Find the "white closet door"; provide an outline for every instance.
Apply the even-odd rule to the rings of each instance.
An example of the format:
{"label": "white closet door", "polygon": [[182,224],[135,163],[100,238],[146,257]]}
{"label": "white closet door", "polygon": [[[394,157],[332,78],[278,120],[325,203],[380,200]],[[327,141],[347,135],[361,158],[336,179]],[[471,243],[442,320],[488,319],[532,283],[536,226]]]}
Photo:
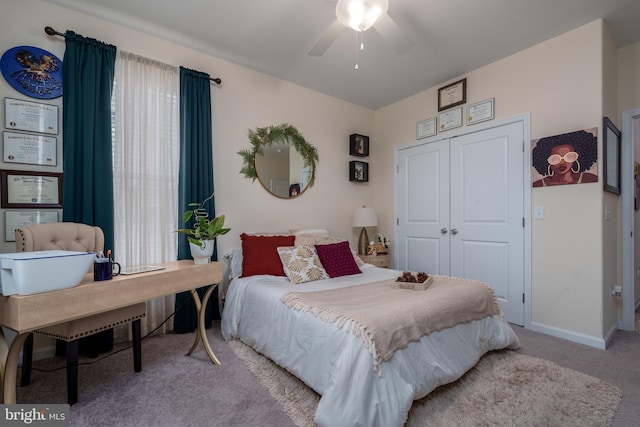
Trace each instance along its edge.
{"label": "white closet door", "polygon": [[423,271],[432,274],[448,275],[479,280],[488,284],[494,289],[508,322],[524,325],[524,226],[524,154],[523,149],[524,127],[522,121],[430,143],[412,146],[398,150],[397,191],[397,215],[396,268],[400,270]]}
{"label": "white closet door", "polygon": [[508,322],[524,325],[524,306],[523,302],[524,282],[524,237],[523,214],[524,206],[523,165],[524,161],[523,144],[523,122],[515,123],[464,135],[451,139],[450,183],[451,275],[479,280],[488,284],[494,289]]}
{"label": "white closet door", "polygon": [[399,206],[397,256],[399,263],[395,268],[406,271],[422,271],[445,275],[449,274],[449,144],[448,139],[442,141],[420,145],[400,150],[398,154],[399,163],[398,174],[398,202]]}

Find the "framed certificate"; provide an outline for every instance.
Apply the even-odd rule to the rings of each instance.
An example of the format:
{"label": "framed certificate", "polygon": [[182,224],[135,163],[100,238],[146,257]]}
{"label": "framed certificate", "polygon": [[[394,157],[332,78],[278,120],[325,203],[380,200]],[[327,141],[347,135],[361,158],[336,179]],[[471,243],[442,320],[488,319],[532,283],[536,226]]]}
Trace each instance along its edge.
{"label": "framed certificate", "polygon": [[416,128],[416,138],[419,139],[435,135],[437,132],[437,128],[436,117],[426,119],[417,123]]}
{"label": "framed certificate", "polygon": [[493,119],[494,117],[494,98],[486,100],[468,106],[467,111],[467,125],[471,125],[477,123]]}
{"label": "framed certificate", "polygon": [[5,241],[15,241],[15,230],[19,228],[42,223],[53,223],[58,222],[58,211],[48,211],[32,210],[30,211],[5,211]]}
{"label": "framed certificate", "polygon": [[444,131],[463,126],[462,125],[462,106],[439,114],[439,130]]}
{"label": "framed certificate", "polygon": [[3,132],[3,150],[5,163],[17,163],[53,166],[57,166],[57,138],[48,136],[11,132]]}
{"label": "framed certificate", "polygon": [[442,111],[446,109],[451,108],[466,103],[466,78],[463,79],[438,89],[438,111]]}
{"label": "framed certificate", "polygon": [[5,128],[12,130],[19,130],[58,135],[58,106],[10,98],[5,98]]}
{"label": "framed certificate", "polygon": [[2,183],[2,191],[0,207],[5,208],[62,208],[62,173],[54,173],[8,170],[0,170],[0,179]]}

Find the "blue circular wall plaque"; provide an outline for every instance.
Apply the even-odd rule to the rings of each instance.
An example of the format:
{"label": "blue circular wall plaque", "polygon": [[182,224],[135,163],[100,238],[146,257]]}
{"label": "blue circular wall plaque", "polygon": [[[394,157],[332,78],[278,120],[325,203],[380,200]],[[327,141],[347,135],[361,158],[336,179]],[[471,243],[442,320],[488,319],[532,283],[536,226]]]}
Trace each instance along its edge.
{"label": "blue circular wall plaque", "polygon": [[27,96],[40,99],[52,99],[62,96],[62,61],[50,52],[36,47],[28,46],[17,46],[6,51],[0,59],[0,70],[4,78],[14,89]]}

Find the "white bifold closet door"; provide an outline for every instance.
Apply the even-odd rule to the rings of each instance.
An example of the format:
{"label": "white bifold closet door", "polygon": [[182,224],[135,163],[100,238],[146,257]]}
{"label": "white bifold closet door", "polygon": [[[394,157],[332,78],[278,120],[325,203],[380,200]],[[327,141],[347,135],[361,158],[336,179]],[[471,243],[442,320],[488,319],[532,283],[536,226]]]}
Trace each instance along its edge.
{"label": "white bifold closet door", "polygon": [[524,126],[522,122],[515,122],[430,143],[418,144],[398,150],[397,187],[397,257],[396,268],[409,271],[423,271],[433,274],[447,275],[483,281],[493,288],[508,321],[520,325],[524,324],[524,155]]}

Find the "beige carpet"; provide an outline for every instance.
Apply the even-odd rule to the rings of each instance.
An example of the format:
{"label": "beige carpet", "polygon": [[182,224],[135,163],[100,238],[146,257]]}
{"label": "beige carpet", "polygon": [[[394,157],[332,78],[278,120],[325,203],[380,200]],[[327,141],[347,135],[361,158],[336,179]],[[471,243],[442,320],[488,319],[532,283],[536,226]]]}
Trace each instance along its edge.
{"label": "beige carpet", "polygon": [[[413,403],[406,426],[452,427],[457,426],[589,426],[600,427],[610,425],[622,395],[618,388],[593,377],[568,369],[560,367],[551,362],[510,351],[502,351],[486,354],[476,366],[456,382],[439,388],[426,397]],[[314,426],[313,417],[319,396],[296,378],[264,357],[235,339],[229,343],[230,347],[269,391],[273,397],[281,403],[287,413],[298,426]]]}

